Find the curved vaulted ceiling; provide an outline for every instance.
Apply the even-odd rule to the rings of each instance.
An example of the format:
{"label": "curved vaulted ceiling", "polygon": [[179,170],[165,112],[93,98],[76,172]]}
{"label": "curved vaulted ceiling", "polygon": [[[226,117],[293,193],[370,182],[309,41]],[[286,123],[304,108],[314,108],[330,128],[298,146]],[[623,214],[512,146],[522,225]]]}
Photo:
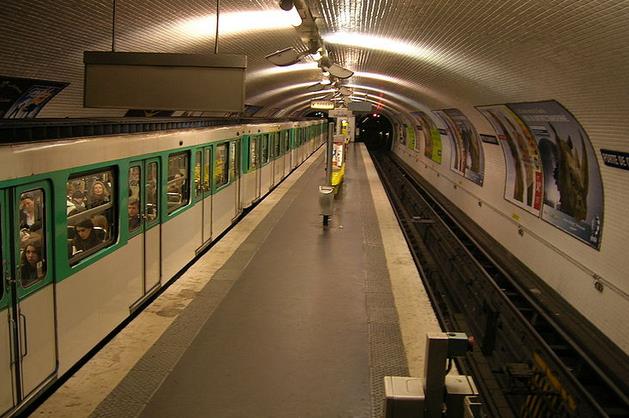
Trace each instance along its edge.
{"label": "curved vaulted ceiling", "polygon": [[[596,139],[596,125],[611,118],[618,127],[629,128],[625,116],[629,108],[629,82],[625,72],[629,66],[629,2],[617,0],[474,0],[302,0],[316,19],[320,34],[333,60],[356,72],[348,81],[357,94],[369,94],[370,100],[388,108],[401,119],[411,111],[458,107],[481,129],[492,129],[474,109],[475,105],[511,102],[556,99],[575,114],[584,125],[589,125],[593,141],[605,141],[604,132]],[[43,110],[39,117],[119,116],[116,111],[82,108],[83,50],[110,50],[112,42],[112,0],[55,2],[51,0],[6,0],[1,7],[5,28],[2,32],[0,75],[66,81],[71,84]],[[307,107],[310,92],[307,87],[321,79],[321,71],[308,55],[302,63],[287,67],[274,67],[263,56],[289,45],[300,51],[307,50],[298,33],[275,0],[221,0],[219,53],[247,54],[248,60],[246,104],[264,107],[258,114],[297,114]],[[116,47],[118,51],[213,53],[216,1],[169,0],[116,0]]]}

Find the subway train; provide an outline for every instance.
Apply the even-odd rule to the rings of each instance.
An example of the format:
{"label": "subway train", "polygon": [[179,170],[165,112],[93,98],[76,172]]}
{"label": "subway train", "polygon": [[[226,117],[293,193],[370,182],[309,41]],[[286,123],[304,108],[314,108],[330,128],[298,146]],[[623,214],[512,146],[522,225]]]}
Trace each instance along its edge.
{"label": "subway train", "polygon": [[246,124],[170,131],[88,137],[0,146],[0,246],[3,278],[0,282],[0,415],[11,414],[22,408],[65,373],[231,225],[245,209],[263,197],[323,143],[328,128],[325,120],[305,120],[289,122]]}

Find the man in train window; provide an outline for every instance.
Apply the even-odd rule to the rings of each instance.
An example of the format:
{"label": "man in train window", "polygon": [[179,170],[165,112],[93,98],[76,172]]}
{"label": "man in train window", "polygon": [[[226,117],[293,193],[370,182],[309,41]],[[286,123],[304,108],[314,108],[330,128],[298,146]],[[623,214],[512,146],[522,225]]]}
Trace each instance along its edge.
{"label": "man in train window", "polygon": [[128,201],[128,227],[130,232],[136,229],[140,226],[139,201],[136,197],[130,197]]}

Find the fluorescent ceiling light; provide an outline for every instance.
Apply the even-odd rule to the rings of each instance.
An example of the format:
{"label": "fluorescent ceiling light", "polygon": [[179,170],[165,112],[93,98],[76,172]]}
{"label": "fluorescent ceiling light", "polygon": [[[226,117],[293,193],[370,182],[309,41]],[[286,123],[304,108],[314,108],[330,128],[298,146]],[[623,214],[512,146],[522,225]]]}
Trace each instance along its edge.
{"label": "fluorescent ceiling light", "polygon": [[302,23],[302,19],[299,13],[294,5],[293,6],[289,11],[285,12],[285,16],[287,13],[289,23],[294,27],[299,27]]}
{"label": "fluorescent ceiling light", "polygon": [[310,71],[315,70],[320,71],[316,63],[298,63],[290,66],[282,67],[271,67],[260,70],[254,71],[246,74],[246,81],[249,82],[255,80],[259,78],[263,78],[287,73],[305,71]]}
{"label": "fluorescent ceiling light", "polygon": [[358,33],[342,32],[336,32],[324,35],[323,40],[329,43],[375,50],[399,54],[427,60],[434,58],[435,53],[427,49],[405,42],[389,38]]}
{"label": "fluorescent ceiling light", "polygon": [[[291,17],[287,19],[287,13],[282,10],[273,10],[234,12],[221,13],[219,25],[219,37],[225,35],[233,35],[245,32],[260,31],[268,31],[280,29],[292,29],[297,20],[291,11]],[[183,21],[178,24],[177,28],[188,36],[197,37],[214,37],[216,30],[216,15],[212,14]],[[301,18],[295,8],[292,8],[300,21],[297,25],[301,24]]]}

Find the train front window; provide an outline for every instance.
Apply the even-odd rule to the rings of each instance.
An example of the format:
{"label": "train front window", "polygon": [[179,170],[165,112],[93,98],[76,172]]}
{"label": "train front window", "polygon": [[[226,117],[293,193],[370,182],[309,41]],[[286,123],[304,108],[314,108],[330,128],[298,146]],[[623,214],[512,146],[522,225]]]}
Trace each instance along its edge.
{"label": "train front window", "polygon": [[134,166],[129,169],[129,180],[128,178],[129,196],[127,205],[128,215],[128,229],[130,232],[138,229],[141,225],[141,214],[140,209],[142,204],[142,200],[140,190],[140,186],[142,182],[141,169],[139,166]]}
{"label": "train front window", "polygon": [[0,279],[0,301],[4,295],[4,287],[5,279],[1,279],[5,277],[5,270],[6,266],[4,257],[3,248],[3,237],[2,233],[3,229],[3,225],[2,223],[4,219],[4,215],[2,211],[3,207],[0,205],[0,259],[2,260],[2,264],[0,266],[0,274],[3,276]]}
{"label": "train front window", "polygon": [[[116,227],[115,206],[116,201],[115,190],[115,177],[113,169],[108,169],[79,174],[71,176],[67,183],[67,239],[69,262],[73,265],[90,255],[95,253],[115,242],[117,228]],[[139,199],[140,191],[140,167],[130,167],[129,174],[129,199]]]}
{"label": "train front window", "polygon": [[229,166],[230,172],[230,178],[235,179],[237,176],[237,161],[236,142],[230,142]]}
{"label": "train front window", "polygon": [[249,157],[249,169],[254,171],[257,167],[258,161],[257,157],[258,149],[258,137],[256,136],[250,138],[250,143],[249,148],[250,146]]}
{"label": "train front window", "polygon": [[203,191],[202,176],[203,178],[202,168],[203,170],[202,161],[202,150],[195,151],[194,180],[195,192],[195,197],[202,196]]}
{"label": "train front window", "polygon": [[263,135],[260,137],[261,143],[260,142],[261,150],[261,163],[262,165],[266,164],[269,160],[269,152],[268,135]]}
{"label": "train front window", "polygon": [[289,131],[288,130],[284,130],[283,132],[282,130],[283,143],[284,153],[288,152],[290,148],[289,133]]}
{"label": "train front window", "polygon": [[189,194],[190,185],[188,172],[190,155],[186,152],[169,155],[168,163],[167,199],[168,205],[168,213],[170,214],[179,208],[186,206],[189,201]]}
{"label": "train front window", "polygon": [[20,200],[18,204],[19,217],[18,221],[20,261],[19,268],[19,275],[21,286],[25,288],[29,287],[41,281],[46,277],[45,215],[45,198],[43,189],[34,189],[20,194]]}
{"label": "train front window", "polygon": [[215,187],[220,187],[227,184],[229,181],[229,168],[228,149],[228,145],[229,144],[225,143],[217,146],[216,147],[214,174],[214,179]]}
{"label": "train front window", "polygon": [[273,134],[274,152],[274,157],[276,157],[280,156],[281,152],[280,146],[280,142],[279,133],[275,133]]}
{"label": "train front window", "polygon": [[211,158],[210,149],[209,147],[204,149],[203,175],[203,190],[206,192],[210,191],[210,164]]}

